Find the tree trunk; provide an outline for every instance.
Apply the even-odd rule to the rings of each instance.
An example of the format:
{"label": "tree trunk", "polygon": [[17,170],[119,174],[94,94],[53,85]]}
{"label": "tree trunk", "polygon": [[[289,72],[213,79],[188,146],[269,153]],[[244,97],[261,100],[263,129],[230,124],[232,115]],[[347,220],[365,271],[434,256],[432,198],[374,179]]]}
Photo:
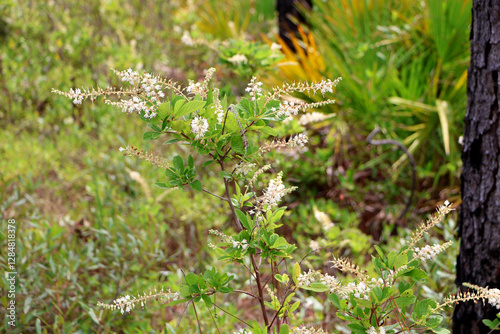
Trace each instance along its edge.
{"label": "tree trunk", "polygon": [[[463,166],[461,181],[462,201],[458,233],[461,240],[460,253],[457,259],[457,275],[456,282],[462,292],[468,290],[460,284],[467,282],[480,286],[492,288],[500,288],[500,155],[499,96],[500,42],[500,0],[473,0],[471,39],[471,61],[468,73],[468,104],[465,119],[464,145],[462,154]],[[453,317],[453,334],[470,334],[487,333],[491,330],[482,323],[482,318],[494,319],[498,310],[482,302],[475,303],[470,302],[457,304]]]}
{"label": "tree trunk", "polygon": [[297,34],[297,23],[306,24],[307,26],[307,22],[303,15],[298,11],[296,6],[300,3],[300,5],[308,9],[312,8],[312,0],[277,0],[276,7],[278,12],[279,30],[279,35],[288,46],[291,50],[296,51],[295,47],[291,40],[290,36]]}

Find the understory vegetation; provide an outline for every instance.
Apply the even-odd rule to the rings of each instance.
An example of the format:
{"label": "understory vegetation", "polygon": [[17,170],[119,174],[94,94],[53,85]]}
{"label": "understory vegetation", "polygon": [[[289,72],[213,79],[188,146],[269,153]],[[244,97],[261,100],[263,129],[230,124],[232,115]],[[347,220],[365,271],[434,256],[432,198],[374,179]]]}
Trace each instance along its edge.
{"label": "understory vegetation", "polygon": [[[469,60],[470,0],[315,0],[313,11],[304,13],[311,27],[303,27],[294,39],[296,54],[278,37],[274,0],[155,1],[5,1],[0,5],[0,208],[4,220],[16,218],[17,230],[18,325],[11,333],[232,333],[247,328],[241,318],[259,321],[263,317],[259,304],[244,293],[236,297],[216,296],[222,311],[208,307],[164,306],[171,300],[148,300],[146,307],[120,312],[98,307],[127,296],[182,291],[189,273],[227,273],[242,291],[256,284],[233,252],[232,262],[218,261],[227,249],[258,249],[247,237],[223,239],[241,231],[235,228],[234,211],[224,202],[201,190],[190,173],[195,169],[204,189],[226,198],[229,190],[240,197],[240,221],[259,221],[245,206],[242,174],[209,166],[208,152],[218,152],[227,145],[235,151],[231,161],[247,162],[266,142],[289,143],[301,134],[307,135],[308,145],[269,148],[257,162],[270,166],[253,186],[261,191],[252,195],[258,204],[265,197],[262,192],[282,172],[283,183],[297,191],[287,193],[281,204],[281,226],[272,226],[288,245],[296,245],[291,262],[285,267],[291,282],[310,271],[342,276],[330,261],[346,257],[372,278],[395,264],[395,253],[407,265],[419,257],[404,247],[421,221],[425,221],[437,208],[449,208],[449,214],[420,236],[423,245],[447,244],[448,248],[433,261],[421,262],[427,278],[413,273],[403,279],[415,279],[415,297],[446,303],[446,297],[455,292],[456,208],[460,205],[461,137],[466,106],[466,74]],[[123,78],[130,67],[142,80],[145,72],[173,80],[184,88],[172,93],[164,91],[170,108],[150,118],[125,113],[96,99],[106,87],[125,87]],[[290,329],[306,324],[328,332],[364,333],[347,326],[346,319],[335,314],[342,306],[339,298],[319,294],[321,287],[295,291],[290,307],[300,300],[300,305],[289,314]],[[202,119],[193,117],[188,125],[172,125],[177,134],[192,132],[194,138],[162,137],[178,117],[190,117],[183,104],[175,105],[182,95],[186,103],[199,102],[196,117],[209,118],[208,106],[235,107],[226,129],[216,113],[208,131]],[[260,87],[284,87],[289,83],[336,82],[325,90],[289,90],[275,101],[258,104]],[[289,119],[279,106],[311,105]],[[440,310],[443,333],[450,328],[452,307]],[[68,98],[52,91],[68,92],[70,88],[100,94]],[[8,304],[5,276],[0,288],[0,310]],[[271,270],[262,273],[278,285],[289,281]],[[206,133],[214,138],[214,148],[198,144]],[[180,179],[164,173],[172,160]],[[213,162],[223,162],[226,156],[211,155]],[[0,233],[0,244],[5,245],[6,234]],[[255,132],[251,138],[242,122]],[[264,290],[272,307],[272,294]],[[371,141],[366,140],[377,129]]]}

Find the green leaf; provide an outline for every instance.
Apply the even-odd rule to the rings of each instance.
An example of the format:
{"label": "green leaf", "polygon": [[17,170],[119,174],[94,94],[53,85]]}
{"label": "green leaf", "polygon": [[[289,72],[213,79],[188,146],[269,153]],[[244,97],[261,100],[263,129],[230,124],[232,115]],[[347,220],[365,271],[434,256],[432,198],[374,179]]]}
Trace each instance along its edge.
{"label": "green leaf", "polygon": [[176,105],[175,112],[175,116],[177,117],[181,117],[189,114],[195,111],[204,107],[206,103],[206,101],[194,100],[189,102],[185,104],[179,109],[177,109],[177,103]]}
{"label": "green leaf", "polygon": [[176,170],[180,171],[180,172],[184,170],[184,166],[182,158],[178,155],[176,155],[173,159],[173,165]]}
{"label": "green leaf", "polygon": [[328,296],[328,298],[336,308],[341,309],[340,302],[340,298],[334,293],[330,293]]}
{"label": "green leaf", "polygon": [[395,299],[397,305],[401,308],[403,308],[416,302],[416,297],[414,296],[411,297],[399,297]]}
{"label": "green leaf", "polygon": [[226,287],[224,286],[219,288],[220,292],[225,293],[229,293],[233,291],[234,289],[230,287]]}
{"label": "green leaf", "polygon": [[352,333],[359,334],[366,334],[366,330],[365,327],[359,324],[347,324],[347,327],[352,330]]}
{"label": "green leaf", "polygon": [[214,160],[207,160],[209,161],[205,161],[202,165],[202,167],[205,167],[215,162]]}
{"label": "green leaf", "polygon": [[405,272],[404,276],[408,276],[415,280],[416,281],[422,282],[428,280],[428,276],[423,270],[416,268],[406,273]]}
{"label": "green leaf", "polygon": [[418,301],[415,305],[414,312],[413,310],[413,315],[415,319],[421,319],[429,315],[430,314],[432,309],[436,307],[437,307],[437,303],[434,300],[430,299],[423,299],[425,300]]}
{"label": "green leaf", "polygon": [[100,324],[100,322],[95,313],[93,309],[91,307],[88,311],[88,313],[93,321],[97,324]]}
{"label": "green leaf", "polygon": [[210,297],[205,294],[202,294],[201,296],[207,307],[210,308],[213,304],[213,303]]}
{"label": "green leaf", "polygon": [[272,249],[283,249],[287,247],[288,247],[289,244],[288,243],[284,237],[279,237],[278,239],[274,240],[274,241],[270,247]]}
{"label": "green leaf", "polygon": [[437,327],[443,320],[444,319],[440,316],[430,316],[426,321],[425,325],[432,328],[433,327]]}
{"label": "green leaf", "polygon": [[313,282],[315,283],[312,283],[308,286],[302,286],[301,288],[305,290],[308,290],[316,292],[324,292],[328,290],[328,288],[325,284],[317,282]]}
{"label": "green leaf", "polygon": [[145,132],[143,135],[143,140],[146,141],[150,141],[158,138],[161,134],[162,133],[156,132]]}
{"label": "green leaf", "polygon": [[190,184],[191,188],[192,188],[197,191],[202,191],[203,187],[202,189],[202,183],[198,180],[196,180],[191,183]]}
{"label": "green leaf", "polygon": [[383,299],[383,294],[384,296],[382,289],[379,287],[374,287],[372,290],[374,293],[378,301],[381,302]]}
{"label": "green leaf", "polygon": [[166,145],[181,141],[181,139],[173,138],[175,139],[171,139],[163,143],[163,145]]}
{"label": "green leaf", "polygon": [[198,275],[194,274],[195,273],[189,272],[185,277],[186,282],[188,285],[197,284],[199,280],[199,279]]}
{"label": "green leaf", "polygon": [[281,326],[279,334],[289,334],[289,326],[286,324],[285,324],[281,325]]}
{"label": "green leaf", "polygon": [[388,267],[392,269],[393,269],[393,266],[396,259],[397,255],[394,251],[391,251],[388,255]]}
{"label": "green leaf", "polygon": [[437,334],[449,334],[450,332],[450,330],[443,328],[431,328],[432,331]]}
{"label": "green leaf", "polygon": [[382,250],[379,246],[375,245],[374,246],[381,259],[384,259],[384,254]]}
{"label": "green leaf", "polygon": [[227,179],[231,180],[233,179],[232,174],[231,174],[226,171],[222,171],[219,173],[219,177],[220,176]]}
{"label": "green leaf", "polygon": [[408,259],[406,253],[400,253],[396,258],[394,262],[394,269],[398,269],[399,268],[408,262]]}
{"label": "green leaf", "polygon": [[179,176],[173,168],[170,167],[165,170],[165,172],[166,176],[170,178],[168,179],[177,179]]}
{"label": "green leaf", "polygon": [[240,154],[244,154],[245,152],[244,143],[243,145],[243,140],[240,134],[236,134],[238,135],[233,135],[231,138],[231,148],[236,152]]}
{"label": "green leaf", "polygon": [[178,112],[181,108],[186,102],[184,99],[185,98],[180,97],[180,99],[177,99],[177,98],[173,101],[172,101],[174,105],[174,114],[176,117]]}
{"label": "green leaf", "polygon": [[181,285],[179,292],[181,296],[186,298],[191,296],[191,290],[189,286],[187,285],[183,285],[182,287]]}
{"label": "green leaf", "polygon": [[292,278],[295,285],[297,285],[297,280],[301,273],[300,263],[296,262],[293,267],[292,270]]}
{"label": "green leaf", "polygon": [[277,131],[272,128],[268,126],[265,126],[258,130],[261,132],[267,135],[273,136],[277,136],[278,135]]}
{"label": "green leaf", "polygon": [[198,285],[199,284],[191,284],[190,286],[190,290],[194,293],[200,293],[201,291]]}
{"label": "green leaf", "polygon": [[194,168],[194,160],[192,156],[190,154],[188,157],[188,165],[190,168]]}
{"label": "green leaf", "polygon": [[248,218],[245,213],[238,209],[235,209],[236,213],[237,216],[243,226],[246,230],[251,231],[251,226]]}

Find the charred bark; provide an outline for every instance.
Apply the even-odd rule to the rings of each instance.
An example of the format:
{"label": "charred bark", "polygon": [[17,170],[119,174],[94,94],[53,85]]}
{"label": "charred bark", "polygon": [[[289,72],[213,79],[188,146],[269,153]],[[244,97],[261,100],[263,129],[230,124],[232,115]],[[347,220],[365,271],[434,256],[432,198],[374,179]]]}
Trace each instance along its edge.
{"label": "charred bark", "polygon": [[308,25],[307,21],[297,8],[298,3],[307,9],[312,9],[312,0],[277,0],[277,6],[279,26],[279,35],[288,46],[291,50],[296,51],[295,47],[291,40],[290,36],[294,36],[298,30],[298,24],[303,24]]}
{"label": "charred bark", "polygon": [[[461,238],[460,253],[457,259],[457,275],[456,282],[461,291],[468,290],[460,284],[467,282],[480,286],[492,288],[500,288],[500,140],[499,87],[500,51],[500,0],[473,0],[471,39],[471,61],[468,73],[468,103],[465,121],[464,145],[462,154],[463,168],[461,179],[462,201],[459,224],[459,237]],[[453,317],[453,334],[472,334],[487,333],[491,330],[481,323],[483,318],[494,319],[498,310],[482,302],[474,303],[470,302],[457,304]]]}

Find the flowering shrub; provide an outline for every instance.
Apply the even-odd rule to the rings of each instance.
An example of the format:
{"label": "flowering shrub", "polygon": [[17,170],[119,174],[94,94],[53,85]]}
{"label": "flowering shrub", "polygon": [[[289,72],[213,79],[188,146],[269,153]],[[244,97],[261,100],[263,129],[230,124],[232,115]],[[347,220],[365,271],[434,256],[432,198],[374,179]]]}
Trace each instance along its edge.
{"label": "flowering shrub", "polygon": [[[181,142],[191,146],[192,151],[205,158],[202,169],[214,164],[218,165],[220,177],[225,187],[225,194],[217,195],[204,188],[191,155],[184,157],[177,155],[170,161],[129,146],[119,149],[126,155],[134,155],[149,161],[165,171],[165,179],[155,184],[161,188],[179,188],[190,187],[197,191],[203,191],[227,203],[236,229],[231,236],[217,230],[210,230],[221,242],[209,245],[222,261],[240,264],[245,267],[256,287],[254,292],[235,289],[232,276],[219,271],[214,267],[201,274],[187,273],[183,284],[177,292],[152,292],[142,295],[121,297],[110,304],[98,303],[99,307],[128,313],[139,303],[142,307],[150,299],[166,299],[169,306],[184,303],[194,308],[200,302],[215,314],[219,310],[226,312],[217,304],[217,294],[242,293],[254,298],[262,313],[262,323],[252,319],[238,319],[243,327],[234,333],[325,333],[322,329],[307,328],[303,324],[290,328],[295,312],[301,304],[295,294],[300,290],[326,294],[337,311],[338,318],[344,320],[353,334],[394,333],[416,330],[430,329],[436,333],[444,333],[448,330],[438,327],[442,321],[439,311],[457,302],[472,300],[484,300],[500,308],[498,289],[490,289],[469,285],[476,293],[460,293],[450,296],[440,303],[430,299],[418,300],[414,293],[418,285],[429,277],[421,268],[421,262],[432,260],[450,244],[416,247],[423,236],[452,210],[449,202],[444,203],[433,217],[419,227],[405,246],[397,252],[392,251],[386,254],[376,245],[377,256],[372,257],[376,275],[371,276],[347,259],[334,257],[331,262],[333,268],[354,278],[343,279],[313,270],[303,271],[300,262],[295,262],[288,273],[284,264],[293,260],[296,247],[277,233],[287,207],[279,207],[282,198],[297,188],[285,185],[280,171],[261,192],[257,187],[259,177],[271,170],[271,165],[262,165],[265,154],[271,150],[294,149],[305,146],[308,139],[305,134],[297,134],[287,139],[276,139],[262,143],[262,139],[277,135],[271,124],[295,117],[301,112],[335,102],[331,100],[313,103],[298,103],[291,101],[288,95],[295,92],[322,94],[332,91],[341,79],[310,83],[286,84],[266,92],[254,76],[246,88],[247,96],[232,104],[219,96],[219,91],[211,82],[214,70],[208,70],[204,82],[192,82],[185,88],[159,77],[130,70],[115,72],[130,88],[72,89],[68,92],[54,91],[70,98],[77,104],[103,96],[106,103],[117,107],[127,113],[136,113],[152,129],[143,135],[144,141],[156,140],[163,136],[169,137],[165,144]],[[328,216],[318,211],[314,213],[325,227],[331,225]],[[301,115],[303,122],[325,119],[313,113]]]}

